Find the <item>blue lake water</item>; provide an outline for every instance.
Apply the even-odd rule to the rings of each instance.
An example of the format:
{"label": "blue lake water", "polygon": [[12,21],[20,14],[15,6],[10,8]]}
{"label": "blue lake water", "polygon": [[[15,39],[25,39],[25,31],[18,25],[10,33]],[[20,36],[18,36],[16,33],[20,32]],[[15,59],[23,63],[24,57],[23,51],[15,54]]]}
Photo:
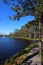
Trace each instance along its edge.
{"label": "blue lake water", "polygon": [[5,60],[12,56],[13,55],[17,52],[29,45],[31,42],[27,40],[23,40],[19,39],[11,38],[0,37],[0,62]]}

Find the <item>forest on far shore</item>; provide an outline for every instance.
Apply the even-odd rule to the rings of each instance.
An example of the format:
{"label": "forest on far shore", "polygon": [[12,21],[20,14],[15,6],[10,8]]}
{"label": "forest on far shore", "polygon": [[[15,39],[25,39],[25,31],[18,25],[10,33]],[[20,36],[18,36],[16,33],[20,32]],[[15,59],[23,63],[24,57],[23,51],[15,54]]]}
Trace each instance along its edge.
{"label": "forest on far shore", "polygon": [[[20,37],[33,38],[39,38],[39,22],[38,22],[35,20],[29,22],[28,23],[23,26],[22,26],[20,30],[16,29],[15,30],[14,32],[9,34],[8,37],[14,37],[12,38]],[[42,28],[43,29],[43,25],[41,26]],[[42,32],[42,36],[43,38],[43,34]],[[41,31],[43,32],[43,30]]]}

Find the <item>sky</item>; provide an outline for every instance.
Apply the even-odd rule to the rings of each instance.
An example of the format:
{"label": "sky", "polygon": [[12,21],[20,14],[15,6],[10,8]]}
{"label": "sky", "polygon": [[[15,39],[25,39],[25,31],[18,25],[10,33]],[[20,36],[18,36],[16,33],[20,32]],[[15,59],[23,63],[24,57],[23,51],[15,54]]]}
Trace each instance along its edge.
{"label": "sky", "polygon": [[0,2],[0,33],[3,34],[7,34],[11,33],[15,31],[15,29],[20,29],[21,27],[22,26],[29,22],[30,21],[34,19],[34,17],[33,16],[29,16],[23,17],[18,21],[19,20],[15,20],[13,21],[8,18],[8,16],[13,16],[13,14],[15,14],[13,10],[10,9],[7,5],[2,2]]}

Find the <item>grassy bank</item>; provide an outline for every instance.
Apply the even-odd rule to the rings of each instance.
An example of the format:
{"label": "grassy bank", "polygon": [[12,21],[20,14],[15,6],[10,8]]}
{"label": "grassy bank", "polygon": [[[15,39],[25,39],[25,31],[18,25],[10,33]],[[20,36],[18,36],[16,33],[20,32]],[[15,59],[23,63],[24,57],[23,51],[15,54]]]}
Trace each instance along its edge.
{"label": "grassy bank", "polygon": [[38,46],[38,44],[34,43],[32,43],[32,44],[18,52],[13,56],[7,60],[6,60],[4,65],[20,65],[22,62],[27,56],[27,55],[32,48],[36,46]]}
{"label": "grassy bank", "polygon": [[[23,37],[19,37],[11,36],[7,36],[5,37],[12,38],[22,39],[29,40],[35,40],[39,41],[39,38],[35,38]],[[43,41],[43,37],[41,40]]]}
{"label": "grassy bank", "polygon": [[[13,38],[20,39],[31,40],[39,40],[39,38],[35,38],[23,37],[9,37],[8,35],[8,38]],[[42,38],[42,40],[43,40],[43,39]]]}
{"label": "grassy bank", "polygon": [[33,38],[21,37],[14,37],[17,38],[21,39],[32,40],[40,40],[37,38]]}

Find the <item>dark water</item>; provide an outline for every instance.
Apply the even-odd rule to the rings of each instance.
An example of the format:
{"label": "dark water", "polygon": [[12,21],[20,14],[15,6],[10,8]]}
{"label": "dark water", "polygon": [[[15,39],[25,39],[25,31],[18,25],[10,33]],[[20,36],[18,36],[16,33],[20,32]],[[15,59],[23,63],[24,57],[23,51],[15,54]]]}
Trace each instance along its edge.
{"label": "dark water", "polygon": [[5,60],[12,56],[14,54],[27,46],[29,46],[27,45],[31,43],[31,42],[27,40],[22,40],[18,39],[8,38],[0,37],[0,62]]}

